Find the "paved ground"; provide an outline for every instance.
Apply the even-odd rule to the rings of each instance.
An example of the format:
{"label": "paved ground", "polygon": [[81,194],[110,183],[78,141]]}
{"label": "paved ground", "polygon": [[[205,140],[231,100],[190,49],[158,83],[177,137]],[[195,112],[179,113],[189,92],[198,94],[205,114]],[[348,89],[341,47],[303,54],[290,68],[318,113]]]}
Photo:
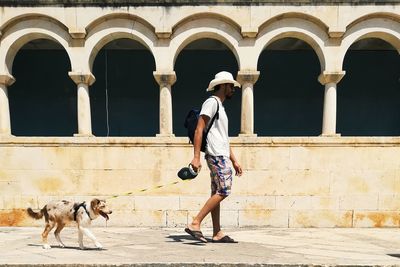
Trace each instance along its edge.
{"label": "paved ground", "polygon": [[[204,265],[208,266],[217,265],[222,266],[273,265],[277,266],[282,265],[302,266],[311,265],[333,266],[338,265],[378,266],[400,266],[400,229],[279,229],[275,228],[261,229],[229,229],[225,231],[240,243],[234,244],[197,243],[180,228],[169,229],[161,228],[92,228],[93,232],[105,248],[101,250],[95,250],[93,243],[89,240],[85,239],[86,250],[78,250],[76,228],[67,228],[60,234],[67,248],[59,248],[53,235],[49,236],[50,244],[55,246],[49,250],[42,249],[40,240],[41,228],[30,228],[0,227],[0,266],[58,266],[131,266],[135,265],[148,266],[193,266]],[[210,230],[204,230],[205,235],[210,236]]]}

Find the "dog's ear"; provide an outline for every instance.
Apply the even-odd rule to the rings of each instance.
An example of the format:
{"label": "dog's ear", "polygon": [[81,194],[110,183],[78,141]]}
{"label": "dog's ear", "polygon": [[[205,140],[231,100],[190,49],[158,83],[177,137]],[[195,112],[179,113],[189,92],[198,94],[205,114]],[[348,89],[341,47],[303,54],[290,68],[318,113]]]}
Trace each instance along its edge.
{"label": "dog's ear", "polygon": [[91,202],[91,206],[92,210],[95,210],[96,206],[98,206],[100,204],[100,200],[96,198],[94,198]]}

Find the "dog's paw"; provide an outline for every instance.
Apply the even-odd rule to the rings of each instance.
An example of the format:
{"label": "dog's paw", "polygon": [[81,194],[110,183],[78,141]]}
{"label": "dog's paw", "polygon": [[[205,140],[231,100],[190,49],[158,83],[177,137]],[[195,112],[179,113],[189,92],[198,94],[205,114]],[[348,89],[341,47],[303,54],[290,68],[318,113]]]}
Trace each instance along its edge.
{"label": "dog's paw", "polygon": [[44,244],[43,247],[43,249],[47,249],[45,250],[51,249],[51,246],[48,244]]}
{"label": "dog's paw", "polygon": [[98,243],[95,243],[96,248],[101,249],[103,249],[103,247],[100,243],[96,242]]}

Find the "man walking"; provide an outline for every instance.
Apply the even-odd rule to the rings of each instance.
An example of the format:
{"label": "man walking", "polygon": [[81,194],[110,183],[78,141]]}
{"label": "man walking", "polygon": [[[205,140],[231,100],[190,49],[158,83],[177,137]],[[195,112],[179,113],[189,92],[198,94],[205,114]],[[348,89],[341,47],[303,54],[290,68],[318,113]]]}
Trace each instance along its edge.
{"label": "man walking", "polygon": [[230,194],[232,183],[232,173],[231,162],[237,176],[242,176],[242,169],[235,157],[230,147],[228,135],[228,120],[223,104],[226,99],[230,99],[233,95],[235,90],[235,86],[240,87],[240,84],[234,80],[232,74],[224,71],[215,74],[215,78],[211,81],[206,91],[213,91],[213,96],[209,98],[203,103],[194,138],[194,156],[191,162],[194,171],[198,172],[201,168],[200,155],[200,151],[204,129],[209,128],[210,118],[214,118],[218,109],[218,114],[207,135],[207,143],[205,159],[210,170],[211,182],[211,196],[191,223],[184,230],[196,239],[205,243],[207,242],[200,229],[201,223],[208,213],[211,212],[213,227],[213,233],[212,242],[231,243],[236,243],[233,239],[223,233],[220,227],[220,202]]}

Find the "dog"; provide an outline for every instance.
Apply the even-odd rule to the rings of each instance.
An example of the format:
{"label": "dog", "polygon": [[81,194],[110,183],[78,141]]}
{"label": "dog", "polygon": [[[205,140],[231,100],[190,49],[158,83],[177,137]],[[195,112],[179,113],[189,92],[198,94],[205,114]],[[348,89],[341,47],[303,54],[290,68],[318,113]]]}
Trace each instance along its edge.
{"label": "dog", "polygon": [[86,202],[76,203],[64,200],[60,201],[52,201],[45,205],[39,212],[35,212],[30,208],[26,209],[29,216],[35,219],[41,219],[44,215],[45,221],[45,228],[42,234],[43,249],[50,249],[51,247],[48,243],[47,237],[50,231],[57,225],[55,232],[55,237],[61,247],[65,247],[65,246],[60,237],[60,233],[66,224],[70,222],[76,221],[78,229],[79,248],[84,250],[83,239],[83,234],[89,237],[95,244],[96,248],[102,249],[103,247],[97,240],[88,228],[90,225],[92,220],[96,219],[99,215],[103,216],[107,221],[109,218],[108,214],[113,212],[106,206],[106,201],[95,198],[90,201],[90,205],[86,205]]}

